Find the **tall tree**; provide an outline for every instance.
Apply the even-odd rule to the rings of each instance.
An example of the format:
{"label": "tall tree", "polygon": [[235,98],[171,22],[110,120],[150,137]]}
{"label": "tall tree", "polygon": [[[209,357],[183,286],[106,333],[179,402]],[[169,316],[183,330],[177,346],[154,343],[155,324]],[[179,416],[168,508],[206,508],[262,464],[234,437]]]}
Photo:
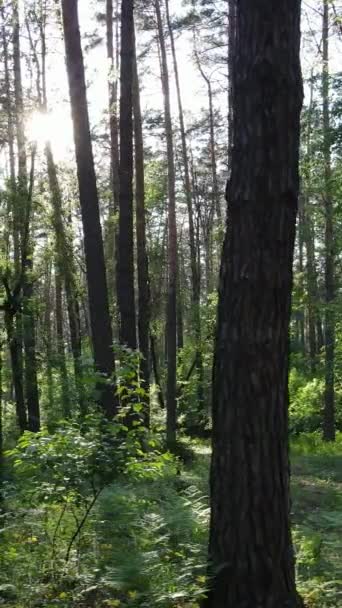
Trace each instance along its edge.
{"label": "tall tree", "polygon": [[170,90],[168,66],[163,23],[160,4],[159,0],[155,0],[155,5],[161,61],[161,76],[164,105],[164,114],[167,155],[168,179],[168,293],[166,338],[167,352],[167,441],[170,448],[174,445],[176,438],[177,409],[176,404],[176,368],[177,346],[177,321],[176,317],[177,305],[177,236],[176,213],[175,176],[175,169],[172,122],[170,99]]}
{"label": "tall tree", "polygon": [[186,135],[184,115],[180,83],[177,56],[173,30],[170,16],[169,5],[169,0],[166,0],[165,4],[166,8],[166,15],[171,46],[175,79],[177,98],[181,140],[182,156],[184,172],[184,183],[188,214],[190,258],[192,290],[192,300],[194,329],[196,344],[196,361],[199,410],[202,411],[204,405],[203,382],[203,363],[201,341],[200,300],[200,278],[199,267],[197,263],[195,231],[194,224],[194,214],[188,149]]}
{"label": "tall tree", "polygon": [[119,177],[120,182],[119,193],[119,215],[117,291],[120,319],[120,342],[132,349],[137,348],[134,279],[134,239],[133,216],[133,117],[132,113],[133,105],[133,80],[134,46],[133,0],[123,0],[121,7],[121,24],[120,103],[120,154]]}
{"label": "tall tree", "polygon": [[149,337],[150,333],[149,329],[150,325],[150,299],[149,276],[148,260],[146,240],[146,220],[145,197],[144,152],[144,148],[142,124],[142,118],[137,60],[134,35],[134,57],[133,80],[133,103],[134,125],[135,157],[135,186],[136,220],[137,265],[138,287],[138,328],[139,348],[142,358],[140,366],[140,373],[146,393],[145,406],[145,420],[147,427],[149,424],[149,399],[150,359]]}
{"label": "tall tree", "polygon": [[299,607],[303,605],[296,591],[294,564],[289,515],[288,410],[288,331],[291,305],[292,267],[298,199],[299,120],[302,102],[302,86],[300,66],[300,0],[278,0],[276,4],[268,1],[241,0],[236,5],[232,66],[233,138],[231,177],[228,186],[228,219],[220,273],[218,314],[213,383],[213,448],[211,472],[211,509],[209,555],[213,576],[206,604],[209,608],[235,608],[239,606],[267,608]]}
{"label": "tall tree", "polygon": [[[108,282],[110,289],[110,296],[114,298],[115,286],[115,279],[117,268],[117,237],[116,216],[119,206],[119,132],[118,109],[118,80],[119,58],[119,0],[115,0],[115,5],[112,0],[106,0],[106,40],[107,56],[109,63],[108,86],[109,120],[110,144],[110,167],[112,191],[112,202],[110,209],[106,242],[106,249],[107,255],[106,262],[107,268]],[[115,19],[115,34],[114,36],[113,20]]]}
{"label": "tall tree", "polygon": [[95,368],[104,377],[99,385],[101,396],[101,404],[106,415],[111,416],[115,413],[116,407],[113,385],[109,380],[114,371],[114,356],[112,346],[112,331],[109,310],[102,234],[100,221],[99,204],[89,122],[84,66],[79,25],[77,0],[62,0],[62,9],[67,68],[74,132],[75,149],[83,228],[90,316]]}
{"label": "tall tree", "polygon": [[334,377],[335,341],[335,314],[334,309],[335,289],[335,257],[334,210],[332,192],[331,146],[329,90],[329,8],[330,4],[329,0],[323,0],[322,40],[323,44],[322,87],[323,115],[323,148],[324,170],[324,198],[325,220],[325,336],[325,394],[324,403],[323,436],[325,440],[332,442],[335,438],[335,400]]}

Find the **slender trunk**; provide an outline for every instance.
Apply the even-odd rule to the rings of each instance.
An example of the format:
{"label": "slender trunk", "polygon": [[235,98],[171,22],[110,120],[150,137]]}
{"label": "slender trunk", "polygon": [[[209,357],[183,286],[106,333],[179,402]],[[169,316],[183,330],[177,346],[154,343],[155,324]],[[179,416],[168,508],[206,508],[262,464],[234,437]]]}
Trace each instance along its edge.
{"label": "slender trunk", "polygon": [[176,315],[177,319],[177,346],[178,352],[182,350],[184,346],[184,328],[183,315],[182,280],[181,281],[182,274],[181,253],[179,253],[177,263],[178,270],[177,277],[177,311]]}
{"label": "slender trunk", "polygon": [[121,8],[121,66],[120,117],[120,160],[119,175],[120,179],[119,206],[118,262],[117,283],[117,290],[120,319],[120,342],[132,349],[137,349],[134,280],[134,250],[133,205],[133,118],[132,114],[133,100],[134,29],[133,10],[133,0],[123,0]]}
{"label": "slender trunk", "polygon": [[304,182],[304,188],[307,188],[303,198],[302,218],[303,226],[303,239],[306,255],[306,273],[308,308],[308,330],[310,365],[311,371],[314,375],[317,365],[317,358],[324,344],[321,316],[319,310],[319,299],[317,273],[315,257],[315,231],[313,221],[311,217],[310,198],[309,194],[311,185],[312,178],[310,164],[312,149],[311,143],[312,139],[313,89],[313,79],[311,78],[310,96],[306,140],[306,161],[303,172]]}
{"label": "slender trunk", "polygon": [[139,348],[142,358],[140,366],[140,373],[144,388],[146,392],[145,406],[145,422],[148,427],[149,423],[149,391],[150,369],[149,329],[150,325],[150,295],[148,261],[146,242],[146,220],[145,197],[144,160],[144,153],[139,83],[137,64],[136,49],[134,49],[133,92],[134,131],[135,147],[135,189],[136,211],[136,231],[137,253],[138,297],[139,312],[138,323]]}
{"label": "slender trunk", "polygon": [[176,402],[176,367],[177,345],[177,321],[176,317],[177,305],[177,236],[176,213],[175,182],[175,171],[172,124],[170,101],[169,77],[163,25],[159,0],[155,0],[155,6],[161,57],[161,75],[164,105],[165,130],[167,149],[168,175],[168,289],[167,324],[166,334],[167,338],[167,426],[166,432],[167,436],[167,443],[170,448],[175,444],[176,438],[177,411]]}
{"label": "slender trunk", "polygon": [[111,151],[110,160],[110,171],[112,190],[112,204],[110,208],[108,224],[106,236],[106,254],[108,283],[111,298],[114,298],[115,290],[115,280],[117,261],[117,256],[116,252],[117,244],[117,238],[116,217],[119,206],[119,144],[118,121],[118,70],[119,66],[118,53],[118,25],[119,21],[118,10],[118,0],[115,0],[115,49],[114,45],[113,22],[114,17],[113,0],[106,0],[106,37],[107,55],[109,66],[108,85],[110,147]]}
{"label": "slender trunk", "polygon": [[210,140],[210,153],[212,173],[212,186],[213,206],[216,211],[217,219],[220,226],[222,222],[222,216],[218,183],[217,168],[216,149],[215,126],[212,86],[210,80],[207,80],[208,92],[209,114]]}
{"label": "slender trunk", "polygon": [[50,144],[47,143],[45,149],[47,164],[50,193],[53,212],[52,219],[55,234],[58,272],[63,278],[66,296],[69,322],[71,347],[72,351],[74,367],[75,380],[80,410],[82,416],[86,414],[86,406],[83,387],[82,356],[80,317],[78,295],[78,291],[76,281],[76,270],[74,264],[74,256],[71,243],[66,232],[63,217],[62,195],[60,189],[56,168]]}
{"label": "slender trunk", "polygon": [[23,291],[24,315],[23,314],[24,342],[25,370],[25,393],[27,405],[28,417],[28,427],[31,432],[38,432],[40,429],[40,415],[36,352],[35,317],[32,277],[30,276],[32,272],[32,256],[34,251],[30,248],[26,263]]}
{"label": "slender trunk", "polygon": [[299,182],[298,162],[302,89],[300,66],[300,0],[281,0],[277,2],[246,0],[237,4],[233,59],[233,112],[234,120],[231,176],[228,186],[228,219],[220,272],[218,313],[213,380],[213,446],[211,472],[211,511],[209,553],[210,568],[213,575],[205,605],[209,608],[255,608],[298,608],[304,606],[296,591],[294,560],[290,527],[288,430],[288,407],[289,327],[291,304],[293,252],[295,237]]}
{"label": "slender trunk", "polygon": [[10,353],[11,364],[13,385],[14,386],[16,409],[16,415],[18,427],[21,433],[28,429],[27,415],[25,403],[23,382],[22,363],[21,343],[18,339],[14,321],[14,317],[11,311],[5,311],[5,324]]}
{"label": "slender trunk", "polygon": [[329,90],[329,0],[323,0],[323,28],[322,32],[323,50],[322,83],[323,115],[323,146],[324,168],[324,197],[325,219],[325,334],[325,392],[323,426],[323,436],[326,441],[335,441],[335,398],[334,379],[335,339],[335,315],[334,311],[335,289],[335,246],[334,223],[334,208],[332,195],[331,148]]}
{"label": "slender trunk", "polygon": [[152,363],[154,378],[158,393],[158,398],[160,406],[163,410],[165,408],[165,404],[163,396],[161,383],[160,380],[158,364],[155,343],[155,338],[152,334],[150,338],[151,351],[151,355]]}
{"label": "slender trunk", "polygon": [[45,298],[45,310],[43,330],[44,339],[46,350],[46,371],[47,393],[48,412],[49,414],[48,419],[52,414],[52,419],[55,418],[54,405],[54,391],[53,368],[53,349],[51,325],[51,314],[52,310],[51,303],[51,264],[49,260],[46,268],[45,289],[44,300]]}
{"label": "slender trunk", "polygon": [[64,418],[68,419],[71,415],[71,407],[68,380],[68,375],[66,362],[64,340],[63,313],[62,282],[61,274],[58,265],[55,272],[55,305],[57,349],[57,358],[60,375],[61,389],[62,411]]}
{"label": "slender trunk", "polygon": [[[32,205],[34,170],[35,152],[34,147],[31,155],[32,161],[30,175],[30,180],[28,184],[25,127],[22,83],[20,49],[20,27],[18,3],[13,3],[13,48],[14,82],[16,117],[16,129],[18,156],[18,185],[16,201],[17,200],[18,224],[21,240],[21,271],[17,281],[22,281],[23,307],[23,338],[25,365],[24,371],[25,375],[25,394],[27,406],[29,431],[37,432],[40,428],[40,418],[35,341],[35,316],[32,304],[33,292],[32,276],[33,262],[33,250],[30,231],[32,219]],[[18,346],[18,366],[22,366],[20,359],[21,346]],[[20,330],[16,339],[20,342]]]}
{"label": "slender trunk", "polygon": [[[14,125],[13,123],[12,98],[10,76],[8,49],[8,43],[6,30],[4,22],[4,10],[1,6],[0,13],[3,21],[2,28],[2,46],[3,50],[4,72],[5,93],[6,101],[7,123],[7,130],[9,153],[10,176],[12,192],[12,196],[14,196],[16,181],[15,161],[14,144]],[[14,254],[15,260],[19,260],[19,244],[16,238],[18,235],[14,232]]]}
{"label": "slender trunk", "polygon": [[196,356],[197,378],[197,393],[200,412],[204,406],[203,383],[203,363],[201,341],[200,302],[200,279],[197,261],[194,222],[193,199],[191,180],[189,157],[188,152],[183,108],[178,67],[177,57],[175,44],[169,9],[169,0],[165,0],[168,29],[170,38],[177,97],[182,151],[182,155],[184,172],[185,192],[187,204],[189,228],[190,263],[191,269],[193,320],[195,339]]}
{"label": "slender trunk", "polygon": [[100,402],[104,411],[107,416],[112,416],[116,410],[116,401],[113,383],[111,379],[114,371],[114,356],[112,346],[112,332],[108,301],[105,264],[99,208],[99,204],[90,131],[84,67],[78,17],[77,0],[62,0],[62,8],[67,68],[73,123],[76,159],[84,239],[85,256],[91,325],[95,367],[97,372],[103,377],[99,382]]}
{"label": "slender trunk", "polygon": [[[300,297],[302,298],[304,294],[304,224],[304,198],[302,195],[299,199],[298,218],[298,227],[297,231],[298,245],[298,265],[299,281]],[[304,307],[302,303],[299,312],[298,322],[298,326],[299,342],[301,351],[304,355],[306,350],[305,337],[305,322]]]}

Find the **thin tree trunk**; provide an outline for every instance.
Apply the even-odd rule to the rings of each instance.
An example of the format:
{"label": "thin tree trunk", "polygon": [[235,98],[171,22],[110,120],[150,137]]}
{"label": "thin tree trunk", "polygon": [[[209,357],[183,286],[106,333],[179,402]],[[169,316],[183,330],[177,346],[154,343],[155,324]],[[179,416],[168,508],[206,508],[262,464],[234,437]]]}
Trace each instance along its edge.
{"label": "thin tree trunk", "polygon": [[326,441],[335,441],[335,399],[334,378],[335,342],[335,314],[334,310],[335,290],[335,246],[334,223],[334,209],[331,184],[332,180],[331,165],[331,141],[330,126],[329,81],[329,0],[323,0],[323,28],[322,32],[323,50],[322,83],[323,115],[323,145],[324,167],[324,196],[325,218],[325,336],[325,392],[323,426],[323,436]]}
{"label": "thin tree trunk", "polygon": [[177,305],[177,236],[176,213],[175,180],[175,171],[172,124],[170,101],[169,77],[163,25],[159,0],[155,0],[155,6],[161,57],[161,75],[164,104],[164,110],[165,130],[167,149],[168,177],[168,289],[167,322],[167,328],[166,332],[167,340],[167,425],[166,433],[168,446],[172,449],[176,440],[177,411],[176,402],[176,367],[177,345],[177,321],[176,317]]}
{"label": "thin tree trunk", "polygon": [[68,381],[68,375],[66,361],[64,341],[63,312],[62,284],[61,275],[58,264],[55,273],[55,304],[56,326],[57,350],[57,358],[60,375],[61,388],[62,410],[63,415],[67,420],[71,415],[71,410],[70,395]]}
{"label": "thin tree trunk", "polygon": [[150,369],[149,329],[150,325],[150,291],[149,282],[148,259],[146,243],[146,220],[145,197],[144,158],[144,153],[141,110],[138,72],[137,65],[136,48],[134,48],[133,93],[134,130],[135,148],[135,188],[136,210],[136,231],[137,253],[138,297],[139,312],[138,323],[139,348],[142,358],[140,366],[140,373],[144,388],[146,392],[145,406],[145,423],[149,427],[149,391]]}
{"label": "thin tree trunk", "polygon": [[[28,183],[26,143],[23,98],[20,51],[20,27],[18,3],[13,3],[13,54],[16,121],[16,131],[18,155],[18,185],[17,196],[18,226],[21,239],[21,269],[18,281],[22,282],[23,308],[23,337],[25,364],[25,394],[27,406],[29,431],[37,432],[40,428],[40,416],[35,343],[35,316],[33,308],[33,291],[32,276],[33,263],[32,259],[33,251],[30,230],[32,219],[32,204],[35,154],[34,148],[31,155],[32,160],[29,185]],[[21,324],[19,319],[17,323],[18,359],[18,365],[22,367],[20,359],[21,347]]]}
{"label": "thin tree trunk", "polygon": [[177,57],[175,44],[169,9],[169,0],[165,0],[168,29],[170,38],[175,78],[181,139],[183,165],[184,171],[185,193],[187,203],[189,230],[190,264],[191,268],[193,320],[195,338],[196,350],[197,386],[198,405],[201,412],[204,405],[203,378],[203,364],[201,338],[200,305],[200,278],[198,268],[196,250],[194,221],[193,200],[190,171],[189,157],[188,152],[183,108],[179,76]]}
{"label": "thin tree trunk", "polygon": [[111,154],[110,158],[111,162],[112,205],[110,209],[108,228],[106,236],[107,268],[108,284],[110,288],[110,295],[114,298],[115,290],[115,279],[117,268],[117,238],[116,217],[119,207],[119,140],[118,117],[118,70],[119,66],[118,49],[118,28],[119,30],[118,0],[115,0],[115,48],[114,44],[113,21],[114,17],[113,0],[106,0],[106,35],[107,57],[109,61],[108,90],[109,114],[109,123]]}
{"label": "thin tree trunk", "polygon": [[53,213],[52,220],[55,233],[57,257],[58,272],[63,278],[66,296],[69,321],[71,347],[73,356],[75,380],[81,416],[86,414],[86,405],[84,396],[82,362],[82,351],[80,317],[78,295],[78,291],[76,281],[76,270],[74,266],[74,256],[71,244],[66,233],[63,219],[62,198],[55,164],[50,144],[47,143],[45,149],[47,164],[49,184]]}
{"label": "thin tree trunk", "polygon": [[118,253],[117,292],[120,317],[120,342],[132,349],[137,349],[134,280],[134,239],[133,216],[133,118],[132,114],[133,104],[133,80],[134,46],[133,0],[123,0],[121,8],[121,65],[120,120],[120,160],[119,175],[120,179]]}
{"label": "thin tree trunk", "polygon": [[5,312],[5,324],[10,353],[12,375],[15,397],[17,423],[21,434],[28,428],[27,415],[25,403],[23,382],[22,363],[21,343],[18,339],[15,327],[13,312],[9,310]]}
{"label": "thin tree trunk", "polygon": [[48,411],[50,416],[52,413],[55,418],[54,405],[54,390],[53,367],[53,349],[51,325],[51,314],[52,310],[51,303],[51,264],[49,260],[46,267],[45,290],[44,298],[45,302],[45,311],[43,328],[42,328],[46,350],[46,370],[47,392]]}
{"label": "thin tree trunk", "polygon": [[114,357],[112,345],[113,341],[106,280],[106,274],[96,179],[93,156],[87,102],[85,77],[77,8],[77,0],[62,0],[62,8],[67,69],[74,130],[74,135],[76,159],[82,218],[90,314],[95,367],[97,372],[103,377],[99,383],[100,400],[104,413],[108,416],[114,415],[116,410],[116,401],[113,383],[111,379],[114,372]]}
{"label": "thin tree trunk", "polygon": [[294,560],[290,528],[288,431],[288,366],[293,254],[299,186],[298,162],[302,87],[300,68],[300,0],[280,0],[275,4],[265,0],[245,0],[237,3],[233,61],[233,113],[234,121],[231,177],[228,186],[228,219],[220,273],[218,314],[213,381],[213,447],[211,471],[211,508],[209,560],[212,575],[206,608],[298,608],[304,606],[296,591]]}
{"label": "thin tree trunk", "polygon": [[158,364],[155,345],[155,339],[153,335],[152,334],[150,338],[151,348],[151,355],[153,371],[155,383],[157,387],[158,394],[158,398],[160,406],[163,410],[165,408],[165,404],[163,396],[159,373]]}

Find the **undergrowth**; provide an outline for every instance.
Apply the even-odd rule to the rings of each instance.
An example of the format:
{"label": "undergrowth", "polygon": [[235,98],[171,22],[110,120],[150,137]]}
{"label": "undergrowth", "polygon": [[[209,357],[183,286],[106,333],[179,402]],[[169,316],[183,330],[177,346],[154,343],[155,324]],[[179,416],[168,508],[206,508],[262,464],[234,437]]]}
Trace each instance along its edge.
{"label": "undergrowth", "polygon": [[[41,482],[38,472],[30,482],[32,493],[25,500],[10,489],[15,486],[17,471],[8,486],[7,512],[1,515],[0,592],[0,605],[10,608],[109,608],[149,608],[153,606],[164,608],[194,608],[198,606],[206,588],[206,561],[208,526],[208,469],[211,448],[203,442],[187,442],[185,452],[193,454],[184,464],[170,455],[163,457],[157,439],[151,447],[148,464],[131,454],[131,467],[119,471],[111,480],[108,470],[105,484],[72,546],[67,560],[66,551],[86,506],[72,493],[66,504],[35,496],[34,485]],[[306,434],[292,440],[292,480],[294,537],[298,586],[308,608],[336,608],[342,604],[341,580],[342,530],[342,439],[339,433],[336,444],[324,444],[316,434]]]}

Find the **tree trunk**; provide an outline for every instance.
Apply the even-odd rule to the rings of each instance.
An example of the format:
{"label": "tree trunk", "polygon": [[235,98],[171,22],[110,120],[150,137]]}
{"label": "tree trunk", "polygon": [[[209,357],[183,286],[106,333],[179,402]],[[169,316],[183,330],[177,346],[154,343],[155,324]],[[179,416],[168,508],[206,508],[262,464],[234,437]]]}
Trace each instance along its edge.
{"label": "tree trunk", "polygon": [[177,304],[177,236],[176,213],[175,184],[175,171],[172,124],[170,101],[170,95],[169,78],[163,25],[159,0],[155,0],[155,6],[161,57],[161,75],[164,105],[164,114],[167,151],[168,175],[168,292],[167,319],[167,327],[166,331],[167,341],[167,425],[166,431],[168,447],[172,449],[176,440],[177,411],[176,402],[176,367],[177,345],[177,322],[176,318]]}
{"label": "tree trunk", "polygon": [[[18,185],[16,201],[17,205],[17,221],[21,242],[21,261],[20,274],[16,279],[21,283],[23,299],[23,337],[25,364],[24,370],[25,378],[25,393],[28,417],[28,429],[36,433],[40,428],[40,421],[39,398],[37,374],[37,365],[35,347],[35,317],[32,304],[33,290],[32,278],[33,260],[33,250],[30,231],[30,226],[32,218],[32,204],[34,173],[35,149],[33,148],[31,156],[32,160],[30,176],[30,181],[28,185],[26,144],[24,114],[20,50],[20,27],[18,3],[13,3],[13,52],[16,129],[18,156]],[[21,357],[21,322],[17,318],[17,361],[18,369],[16,373],[19,374],[22,366]]]}
{"label": "tree trunk", "polygon": [[61,388],[62,410],[63,415],[67,420],[71,415],[71,409],[67,367],[66,362],[64,340],[63,313],[62,282],[58,265],[55,271],[55,304],[56,326],[57,348],[57,358],[60,375]]}
{"label": "tree trunk", "polygon": [[149,427],[149,391],[150,369],[149,329],[150,323],[150,291],[149,282],[148,259],[146,244],[146,221],[145,198],[144,159],[144,153],[141,110],[138,72],[137,65],[136,48],[134,48],[133,93],[134,132],[135,144],[135,188],[136,210],[136,230],[137,252],[138,296],[139,313],[138,322],[139,349],[142,357],[140,368],[140,373],[144,388],[146,392],[145,406],[145,423]]}
{"label": "tree trunk", "polygon": [[323,27],[322,31],[323,49],[322,84],[323,114],[323,146],[324,168],[324,198],[325,220],[325,335],[325,391],[323,425],[323,438],[327,441],[335,441],[335,391],[334,387],[335,331],[335,314],[334,310],[335,290],[335,246],[334,223],[334,209],[331,184],[332,180],[331,169],[331,146],[329,92],[329,0],[323,0]]}
{"label": "tree trunk", "polygon": [[275,4],[265,0],[244,0],[237,5],[233,60],[233,113],[234,121],[231,177],[228,187],[228,218],[220,275],[218,316],[213,379],[213,448],[211,472],[211,509],[209,558],[213,573],[206,606],[212,608],[296,608],[303,605],[296,591],[290,520],[288,443],[288,382],[289,328],[292,282],[292,268],[299,186],[298,166],[300,119],[302,88],[300,68],[300,0],[280,0]]}
{"label": "tree trunk", "polygon": [[99,208],[99,204],[93,156],[87,103],[84,67],[78,18],[77,0],[62,0],[62,8],[67,68],[73,122],[76,159],[83,229],[89,303],[95,367],[97,372],[103,376],[99,382],[100,402],[105,414],[110,417],[116,413],[116,401],[113,384],[110,380],[114,371],[114,357],[112,345],[112,332],[108,301],[104,255]]}
{"label": "tree trunk", "polygon": [[75,380],[81,416],[86,414],[86,405],[84,397],[82,363],[82,352],[80,318],[78,296],[78,292],[76,282],[76,270],[74,266],[74,256],[71,244],[65,230],[62,205],[62,198],[55,164],[50,144],[47,143],[45,149],[47,164],[49,184],[53,213],[52,220],[55,233],[58,272],[63,278],[66,296],[69,321],[71,347],[73,356]]}
{"label": "tree trunk", "polygon": [[193,323],[195,338],[197,378],[197,392],[199,409],[201,412],[204,406],[203,381],[203,363],[201,341],[200,300],[200,276],[198,270],[194,222],[193,199],[191,182],[189,158],[186,137],[185,125],[183,108],[180,85],[177,57],[175,44],[169,9],[169,0],[165,1],[167,21],[171,45],[177,97],[181,139],[183,166],[184,170],[185,194],[187,203],[189,230],[190,264],[191,268]]}
{"label": "tree trunk", "polygon": [[25,394],[27,406],[28,418],[28,429],[33,432],[38,432],[40,429],[40,413],[38,383],[37,370],[36,347],[35,314],[33,296],[33,287],[31,275],[32,271],[32,261],[33,251],[29,247],[29,255],[27,256],[23,290],[23,306],[24,312],[23,316],[24,340],[25,372]]}
{"label": "tree trunk", "polygon": [[43,335],[43,340],[45,344],[46,366],[47,397],[48,413],[48,424],[51,413],[54,420],[56,420],[56,414],[54,411],[54,389],[53,366],[53,347],[51,321],[51,314],[52,310],[51,301],[51,274],[52,272],[50,259],[46,265],[45,290],[44,296],[45,304],[44,324],[42,329]]}
{"label": "tree trunk", "polygon": [[119,175],[120,179],[119,206],[118,262],[117,283],[117,290],[120,319],[120,342],[132,349],[137,349],[134,283],[134,247],[133,224],[133,120],[132,116],[133,98],[134,29],[133,10],[133,0],[123,0],[121,8],[121,61],[120,68],[121,72],[120,115],[120,160]]}
{"label": "tree trunk", "polygon": [[27,415],[25,403],[23,382],[22,363],[22,358],[21,343],[18,339],[15,327],[13,314],[9,311],[5,311],[5,324],[6,330],[10,353],[12,377],[14,387],[16,408],[16,415],[18,427],[21,433],[28,429],[27,422]]}
{"label": "tree trunk", "polygon": [[113,4],[113,0],[106,0],[106,35],[107,57],[109,61],[108,90],[110,143],[111,149],[111,178],[113,199],[110,211],[107,233],[107,241],[106,245],[107,257],[108,285],[111,287],[110,292],[111,297],[114,297],[115,289],[115,277],[117,268],[117,253],[116,255],[117,243],[116,216],[119,206],[119,154],[118,119],[118,77],[117,75],[119,67],[118,46],[118,25],[119,19],[118,12],[118,0],[115,0],[115,48],[114,45],[113,22],[114,15]]}

